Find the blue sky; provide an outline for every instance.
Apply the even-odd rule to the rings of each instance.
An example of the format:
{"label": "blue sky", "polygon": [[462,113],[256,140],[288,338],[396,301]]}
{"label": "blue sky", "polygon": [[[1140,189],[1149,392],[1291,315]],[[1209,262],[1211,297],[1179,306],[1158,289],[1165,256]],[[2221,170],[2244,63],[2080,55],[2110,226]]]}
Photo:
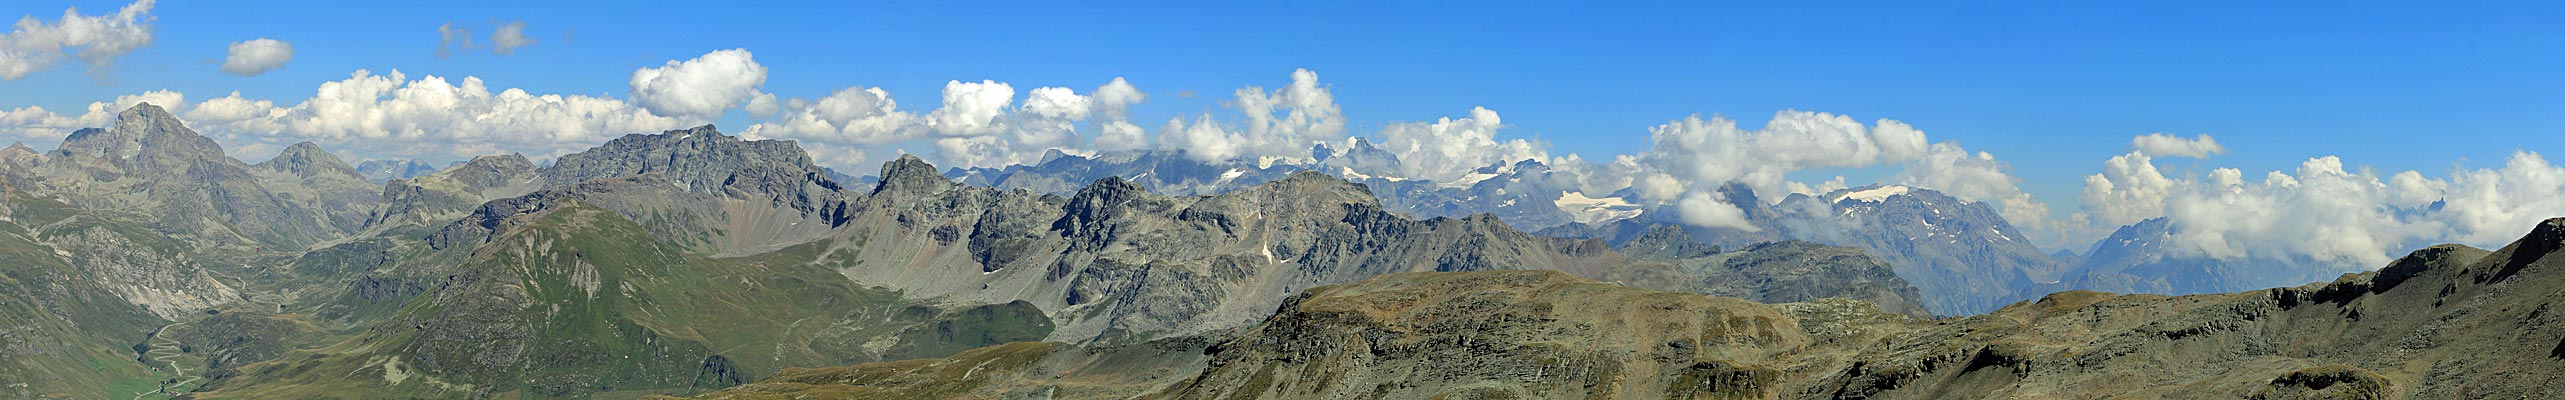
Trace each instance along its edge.
{"label": "blue sky", "polygon": [[[809,4],[453,1],[416,4],[170,1],[154,8],[154,41],[95,78],[77,61],[0,83],[0,110],[33,105],[61,111],[144,90],[171,89],[198,101],[232,92],[287,104],[311,96],[315,85],[362,69],[480,79],[533,92],[624,97],[633,70],[731,48],[749,49],[770,72],[762,90],[790,98],[817,98],[848,86],[881,86],[906,108],[931,109],[945,81],[997,80],[1019,87],[1064,86],[1083,91],[1121,76],[1151,95],[1132,118],[1153,132],[1169,117],[1219,111],[1237,87],[1282,87],[1297,67],[1317,71],[1344,110],[1348,133],[1369,134],[1392,122],[1462,116],[1478,105],[1503,113],[1507,136],[1546,139],[1554,153],[1629,154],[1646,150],[1649,127],[1692,114],[1731,116],[1752,127],[1785,108],[1900,121],[2010,163],[2022,189],[2070,213],[2084,179],[2141,133],[2213,134],[2230,152],[2205,161],[2159,160],[2164,167],[2196,174],[2189,165],[2233,166],[2254,175],[2325,155],[2389,171],[2492,167],[2517,150],[2565,151],[2565,7],[2553,2],[2431,2],[2342,4],[2198,2],[1983,2],[1958,5],[1892,2],[1646,4],[1613,6],[1552,3],[1448,5],[1299,2],[1268,4],[1104,4],[1066,3]],[[249,78],[217,72],[227,44],[260,36],[292,42],[296,54],[282,69]],[[126,1],[29,2],[0,3],[0,14],[52,19],[74,5],[85,14],[108,13]],[[522,21],[537,44],[503,56],[487,51],[489,30],[503,21]],[[484,47],[439,59],[437,26],[449,23],[471,30]],[[1844,172],[1859,182],[1888,172],[1823,170],[1793,174],[1809,180]],[[727,129],[755,122],[736,109],[719,120]]]}

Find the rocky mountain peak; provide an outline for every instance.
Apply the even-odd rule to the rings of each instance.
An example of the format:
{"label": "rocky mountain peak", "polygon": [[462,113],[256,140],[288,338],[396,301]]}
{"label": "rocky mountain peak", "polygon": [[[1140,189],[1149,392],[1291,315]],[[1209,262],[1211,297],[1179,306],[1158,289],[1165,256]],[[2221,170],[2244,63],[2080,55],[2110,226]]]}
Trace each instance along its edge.
{"label": "rocky mountain peak", "polygon": [[276,157],[256,165],[256,167],[273,171],[283,172],[306,177],[325,174],[334,175],[359,176],[356,170],[341,159],[323,149],[313,142],[305,141],[288,146]]}
{"label": "rocky mountain peak", "polygon": [[937,193],[953,187],[955,183],[936,171],[934,166],[912,155],[904,154],[897,159],[885,164],[880,174],[881,179],[873,194],[894,193],[927,194]]}
{"label": "rocky mountain peak", "polygon": [[630,134],[588,150],[563,156],[543,171],[547,184],[556,187],[597,179],[656,173],[688,192],[733,195],[770,194],[798,191],[801,186],[812,183],[834,190],[837,184],[794,143],[774,140],[745,141],[718,132],[712,124],[692,128],[666,131],[659,134]]}
{"label": "rocky mountain peak", "polygon": [[1341,178],[1316,171],[1304,171],[1296,172],[1281,180],[1260,187],[1260,189],[1285,191],[1308,196],[1303,198],[1315,199],[1334,197],[1343,197],[1357,199],[1362,203],[1378,204],[1369,187],[1347,181]]}
{"label": "rocky mountain peak", "polygon": [[1129,210],[1125,203],[1148,195],[1146,191],[1138,185],[1119,177],[1106,177],[1098,180],[1081,189],[1063,208],[1063,215],[1052,222],[1052,229],[1068,233],[1072,237],[1085,238],[1092,242],[1099,242],[1106,239],[1099,237],[1100,225]]}
{"label": "rocky mountain peak", "polygon": [[146,102],[137,104],[119,113],[115,125],[116,129],[131,132],[154,131],[170,131],[187,130],[175,116],[161,107]]}
{"label": "rocky mountain peak", "polygon": [[1075,198],[1127,198],[1146,191],[1141,186],[1135,183],[1117,176],[1109,176],[1096,181],[1076,193]]}
{"label": "rocky mountain peak", "polygon": [[1616,249],[1630,256],[1649,259],[1676,259],[1700,257],[1716,254],[1721,251],[1720,247],[1698,241],[1687,231],[1678,225],[1660,223],[1649,226],[1646,231],[1620,245]]}
{"label": "rocky mountain peak", "polygon": [[144,151],[146,141],[156,142],[152,147],[169,147],[172,143],[189,147],[213,147],[212,154],[222,154],[211,140],[201,137],[164,109],[149,103],[140,103],[119,113],[112,126],[106,129],[90,128],[78,130],[65,139],[60,148],[71,153],[103,158],[130,159]]}
{"label": "rocky mountain peak", "polygon": [[14,143],[4,148],[0,148],[0,162],[5,162],[13,164],[13,165],[31,161],[41,157],[41,153],[22,143]]}

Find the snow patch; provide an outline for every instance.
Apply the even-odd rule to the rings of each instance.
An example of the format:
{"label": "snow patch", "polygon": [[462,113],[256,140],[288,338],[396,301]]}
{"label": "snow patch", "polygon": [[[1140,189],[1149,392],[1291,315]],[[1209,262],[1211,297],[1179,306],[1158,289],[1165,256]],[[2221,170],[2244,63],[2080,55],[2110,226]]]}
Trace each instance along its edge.
{"label": "snow patch", "polygon": [[1348,167],[1340,167],[1341,171],[1340,175],[1349,180],[1357,180],[1370,179],[1374,177],[1359,173]]}
{"label": "snow patch", "polygon": [[1454,180],[1442,183],[1441,186],[1455,188],[1464,188],[1469,187],[1481,181],[1495,177],[1498,174],[1472,172]]}
{"label": "snow patch", "polygon": [[1232,168],[1222,173],[1212,184],[1215,186],[1226,184],[1243,175],[1244,171],[1236,168]]}
{"label": "snow patch", "polygon": [[1637,217],[1643,212],[1637,205],[1619,197],[1592,198],[1579,191],[1564,192],[1553,204],[1571,217],[1574,222],[1594,224]]}
{"label": "snow patch", "polygon": [[1907,194],[1910,188],[1903,186],[1896,186],[1892,185],[1846,193],[1835,198],[1833,202],[1841,202],[1847,200],[1852,200],[1868,202],[1881,202],[1890,197]]}

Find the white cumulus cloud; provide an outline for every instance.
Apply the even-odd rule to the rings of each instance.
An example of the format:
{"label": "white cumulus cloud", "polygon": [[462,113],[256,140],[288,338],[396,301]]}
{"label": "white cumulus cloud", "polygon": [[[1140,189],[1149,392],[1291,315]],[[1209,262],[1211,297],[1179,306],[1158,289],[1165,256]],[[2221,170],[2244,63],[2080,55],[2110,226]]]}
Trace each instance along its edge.
{"label": "white cumulus cloud", "polygon": [[982,136],[1004,131],[1007,127],[1007,122],[1001,118],[1013,102],[1015,91],[1009,84],[985,80],[977,83],[954,81],[948,81],[942,93],[942,103],[938,109],[928,114],[926,120],[936,133],[947,136]]}
{"label": "white cumulus cloud", "polygon": [[1399,158],[1402,178],[1441,181],[1457,179],[1473,169],[1499,163],[1512,163],[1525,160],[1547,160],[1549,156],[1544,147],[1523,139],[1496,140],[1496,131],[1504,126],[1498,113],[1483,107],[1470,109],[1468,118],[1442,118],[1430,123],[1420,122],[1403,122],[1393,123],[1382,129],[1380,147]]}
{"label": "white cumulus cloud", "polygon": [[1281,161],[1308,161],[1313,145],[1343,137],[1345,120],[1329,89],[1320,85],[1317,73],[1300,68],[1292,73],[1292,82],[1285,87],[1268,92],[1258,85],[1237,89],[1232,106],[1246,118],[1235,126],[1225,126],[1205,115],[1189,126],[1181,117],[1172,118],[1159,134],[1161,148],[1183,151],[1190,158],[1210,162],[1234,160]]}
{"label": "white cumulus cloud", "polygon": [[149,44],[153,41],[153,16],[150,12],[156,0],[140,0],[123,7],[113,14],[91,16],[80,14],[77,8],[67,8],[59,20],[49,23],[31,16],[20,19],[9,33],[0,36],[0,79],[15,80],[34,72],[49,68],[65,56],[64,51],[75,49],[70,55],[90,64],[92,75],[102,75],[115,59]]}
{"label": "white cumulus cloud", "polygon": [[[977,82],[948,81],[936,109],[922,113],[900,110],[888,91],[878,88],[848,88],[816,101],[771,99],[768,94],[751,101],[752,114],[772,103],[775,116],[747,128],[745,136],[802,140],[813,148],[852,153],[868,149],[922,141],[936,152],[922,155],[944,167],[997,167],[1038,162],[1045,153],[1056,150],[1068,154],[1092,154],[1096,145],[1121,151],[1145,143],[1144,133],[1129,121],[1128,107],[1144,100],[1147,96],[1125,80],[1117,78],[1085,95],[1065,87],[1040,87],[1024,91],[1019,105],[1016,89],[1011,84],[989,80]],[[1091,121],[1098,134],[1091,139],[1079,131]],[[843,157],[821,156],[821,160],[862,160],[857,155]],[[836,165],[842,168],[866,167],[859,165]]]}
{"label": "white cumulus cloud", "polygon": [[224,72],[244,76],[255,76],[275,69],[281,66],[293,57],[294,51],[290,43],[268,38],[260,38],[232,43],[228,48],[225,60],[220,69]]}
{"label": "white cumulus cloud", "polygon": [[1144,130],[1132,122],[1128,110],[1131,106],[1146,101],[1147,95],[1122,78],[1118,77],[1094,90],[1098,129],[1094,148],[1101,151],[1124,151],[1144,148],[1149,145]]}
{"label": "white cumulus cloud", "polygon": [[672,60],[660,67],[638,69],[631,75],[629,96],[633,101],[658,114],[713,119],[729,108],[741,106],[759,93],[758,89],[766,80],[767,68],[753,60],[753,55],[744,48],[713,51],[693,59],[681,61]]}
{"label": "white cumulus cloud", "polygon": [[2159,171],[2145,152],[2133,152],[2113,157],[2106,161],[2102,172],[2087,176],[2080,200],[2087,213],[2102,223],[2113,225],[2125,225],[2164,215],[2165,200],[2172,196],[2177,183]]}
{"label": "white cumulus cloud", "polygon": [[2164,157],[2207,158],[2213,155],[2226,153],[2226,149],[2208,134],[2202,134],[2190,139],[2186,139],[2173,135],[2161,133],[2136,136],[2132,141],[2132,148],[2149,156]]}

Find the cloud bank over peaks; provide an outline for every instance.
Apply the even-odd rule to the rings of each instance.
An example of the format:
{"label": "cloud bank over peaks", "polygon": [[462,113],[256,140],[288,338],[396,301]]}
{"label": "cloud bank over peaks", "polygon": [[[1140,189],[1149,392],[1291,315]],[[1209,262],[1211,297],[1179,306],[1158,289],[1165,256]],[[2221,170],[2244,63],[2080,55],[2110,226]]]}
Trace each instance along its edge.
{"label": "cloud bank over peaks", "polygon": [[0,114],[0,129],[31,141],[57,141],[76,128],[106,126],[117,112],[145,100],[181,116],[192,128],[223,143],[232,156],[253,160],[264,159],[292,142],[315,141],[336,152],[373,157],[455,160],[481,155],[521,152],[541,156],[565,154],[626,133],[656,131],[702,121],[660,116],[616,98],[532,93],[513,88],[494,91],[476,76],[455,80],[433,75],[414,78],[399,71],[380,75],[360,69],[345,79],[321,83],[310,97],[292,104],[245,98],[238,93],[190,104],[182,93],[162,90],[120,97],[113,102],[93,102],[81,116],[70,117],[32,106]]}
{"label": "cloud bank over peaks", "polygon": [[140,0],[118,9],[115,13],[95,16],[80,14],[76,7],[66,9],[60,18],[50,23],[29,15],[17,21],[10,32],[0,35],[0,79],[17,80],[31,73],[52,67],[65,56],[64,51],[72,51],[71,55],[90,65],[91,75],[102,77],[115,59],[150,44],[153,39],[153,17],[150,11],[156,4],[156,0]]}
{"label": "cloud bank over peaks", "polygon": [[1123,78],[1116,78],[1085,95],[1065,87],[1040,87],[1024,92],[1022,105],[1016,105],[1017,91],[1011,84],[989,80],[977,82],[950,81],[944,86],[939,107],[923,114],[901,110],[888,91],[877,87],[850,87],[815,101],[776,98],[770,94],[761,94],[746,107],[753,114],[772,114],[771,118],[746,128],[742,135],[759,138],[795,139],[814,150],[815,158],[826,164],[845,167],[866,163],[861,150],[915,140],[926,140],[936,151],[937,164],[949,167],[991,167],[1038,162],[1044,153],[1053,149],[1073,154],[1090,154],[1088,140],[1078,130],[1092,120],[1094,147],[1116,150],[1132,149],[1145,141],[1145,134],[1129,121],[1129,107],[1145,100],[1147,96]]}
{"label": "cloud bank over peaks", "polygon": [[2514,152],[2500,168],[2454,169],[2440,179],[2413,170],[2384,175],[2366,168],[2350,168],[2336,156],[2308,158],[2293,171],[2271,171],[2254,178],[2235,168],[2214,168],[2199,176],[2168,176],[2143,149],[2106,160],[2102,173],[2088,176],[2081,203],[2100,223],[2120,225],[2157,217],[2167,218],[2173,230],[2174,251],[2222,259],[2254,258],[2303,260],[2353,269],[2382,267],[2396,252],[2423,245],[2447,242],[2496,247],[2544,218],[2565,214],[2565,171],[2531,151]]}
{"label": "cloud bank over peaks", "polygon": [[1457,119],[1445,117],[1433,122],[1399,122],[1390,124],[1382,129],[1380,147],[1396,156],[1400,162],[1400,173],[1403,178],[1445,181],[1460,179],[1473,168],[1503,163],[1508,164],[1524,160],[1548,160],[1547,147],[1523,139],[1497,140],[1494,134],[1503,126],[1499,114],[1482,106],[1469,110],[1469,116]]}
{"label": "cloud bank over peaks", "polygon": [[1268,92],[1258,85],[1237,89],[1232,107],[1246,119],[1233,126],[1224,126],[1205,114],[1189,125],[1180,117],[1171,118],[1160,131],[1160,148],[1182,151],[1187,157],[1206,162],[1237,160],[1308,162],[1314,145],[1343,137],[1346,120],[1329,90],[1318,83],[1318,75],[1306,68],[1293,71],[1290,85]]}
{"label": "cloud bank over peaks", "polygon": [[1729,182],[1739,182],[1761,194],[1786,193],[1788,173],[1819,168],[1856,168],[1917,159],[1928,150],[1923,132],[1893,120],[1881,120],[1876,130],[1846,116],[1818,112],[1781,111],[1760,130],[1739,129],[1736,122],[1720,115],[1705,119],[1696,115],[1650,128],[1652,145],[1640,158],[1647,171],[1638,180],[1638,190],[1649,199],[1674,202],[1681,207],[1684,222],[1700,226],[1754,229],[1735,205],[1726,203],[1716,189]]}

